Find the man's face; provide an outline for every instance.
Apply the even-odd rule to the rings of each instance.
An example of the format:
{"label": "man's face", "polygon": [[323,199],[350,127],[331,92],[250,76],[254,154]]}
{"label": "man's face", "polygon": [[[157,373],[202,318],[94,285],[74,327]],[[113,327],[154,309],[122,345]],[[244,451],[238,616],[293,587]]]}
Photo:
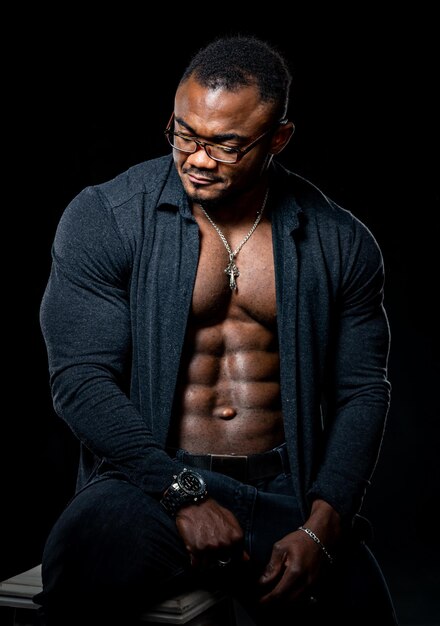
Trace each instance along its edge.
{"label": "man's face", "polygon": [[[191,77],[177,89],[175,100],[174,119],[174,131],[204,141],[236,148],[244,148],[269,129],[274,122],[273,104],[261,101],[256,86],[245,87],[233,92],[222,89],[210,89],[201,85]],[[174,149],[173,154],[175,164],[187,195],[194,202],[207,203],[216,203],[246,191],[255,185],[270,162],[269,154],[273,133],[268,133],[255,147],[235,164],[226,164],[212,160],[201,146],[192,154],[184,153]]]}

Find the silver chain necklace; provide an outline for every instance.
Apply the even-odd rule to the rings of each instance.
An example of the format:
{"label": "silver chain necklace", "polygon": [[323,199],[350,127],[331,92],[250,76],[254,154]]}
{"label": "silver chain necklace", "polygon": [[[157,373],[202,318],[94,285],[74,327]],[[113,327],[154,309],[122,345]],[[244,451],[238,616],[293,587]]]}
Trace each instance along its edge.
{"label": "silver chain necklace", "polygon": [[224,271],[229,277],[229,285],[231,290],[236,290],[237,286],[236,279],[241,275],[235,262],[235,258],[241,249],[251,236],[257,227],[262,217],[268,197],[269,189],[267,189],[261,209],[257,212],[257,216],[253,226],[238,246],[237,246],[233,252],[226,238],[221,230],[210,217],[203,206],[204,205],[200,205],[203,212],[206,217],[220,237],[229,255],[229,262]]}

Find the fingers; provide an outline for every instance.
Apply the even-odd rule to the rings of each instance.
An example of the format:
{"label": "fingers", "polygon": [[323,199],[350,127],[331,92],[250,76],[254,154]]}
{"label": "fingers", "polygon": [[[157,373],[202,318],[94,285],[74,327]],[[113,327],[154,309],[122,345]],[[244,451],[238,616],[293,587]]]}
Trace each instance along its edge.
{"label": "fingers", "polygon": [[214,567],[227,567],[230,563],[250,559],[244,548],[244,536],[242,528],[233,513],[221,506],[212,499],[196,506],[189,506],[180,510],[176,518],[176,523],[178,531],[184,541],[190,557],[191,566],[200,570],[210,569]]}
{"label": "fingers", "polygon": [[271,557],[259,580],[261,592],[260,602],[263,604],[274,603],[289,603],[297,600],[309,587],[314,577],[313,570],[305,561],[299,550],[294,550],[294,544],[283,540],[274,544]]}
{"label": "fingers", "polygon": [[199,552],[192,552],[187,548],[189,554],[191,567],[201,570],[201,571],[214,568],[226,568],[235,563],[242,561],[249,561],[251,556],[244,550],[238,550],[232,546],[228,549],[214,550],[207,550]]}
{"label": "fingers", "polygon": [[281,548],[279,544],[275,544],[273,547],[271,557],[263,573],[260,578],[259,583],[264,586],[265,585],[273,584],[276,580],[280,578],[284,572],[286,566],[287,554],[285,550]]}
{"label": "fingers", "polygon": [[231,546],[230,549],[218,551],[215,556],[218,566],[223,567],[230,564],[235,562],[246,561],[250,561],[250,556],[245,550],[240,547],[235,546]]}
{"label": "fingers", "polygon": [[288,576],[284,575],[274,587],[267,593],[260,597],[260,604],[279,603],[285,603],[294,602],[304,594],[308,587],[306,583],[302,582],[298,579],[294,582],[291,581]]}

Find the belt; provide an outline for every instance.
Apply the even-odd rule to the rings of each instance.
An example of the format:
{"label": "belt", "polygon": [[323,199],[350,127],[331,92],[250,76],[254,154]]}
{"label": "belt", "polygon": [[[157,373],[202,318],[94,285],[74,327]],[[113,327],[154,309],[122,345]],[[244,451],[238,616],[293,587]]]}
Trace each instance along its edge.
{"label": "belt", "polygon": [[242,482],[272,477],[282,473],[289,473],[290,469],[287,452],[287,448],[285,444],[263,453],[248,455],[230,455],[208,454],[204,455],[194,454],[181,450],[177,456],[180,461],[195,468],[208,470],[227,475]]}

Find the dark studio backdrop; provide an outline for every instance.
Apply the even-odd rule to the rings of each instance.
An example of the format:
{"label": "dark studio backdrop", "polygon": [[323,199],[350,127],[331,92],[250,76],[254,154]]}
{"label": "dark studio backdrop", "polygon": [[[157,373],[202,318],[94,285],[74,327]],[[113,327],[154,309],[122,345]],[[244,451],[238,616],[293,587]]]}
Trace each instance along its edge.
{"label": "dark studio backdrop", "polygon": [[290,115],[297,129],[281,161],[311,181],[370,226],[382,249],[386,268],[386,303],[392,334],[390,376],[393,387],[392,401],[382,453],[362,512],[374,523],[374,550],[389,582],[401,624],[440,624],[437,498],[439,493],[438,310],[438,99],[435,94],[438,74],[434,16],[421,12],[389,16],[359,10],[357,14],[327,15],[312,11],[288,19],[280,10],[276,15],[236,21],[224,17],[197,28],[188,16],[143,18],[112,15],[108,23],[91,23],[86,15],[73,25],[67,14],[52,31],[32,29],[32,18],[17,30],[12,54],[18,64],[7,78],[6,103],[11,110],[4,118],[4,132],[10,139],[5,180],[7,205],[4,209],[4,291],[6,366],[2,447],[2,518],[0,580],[39,563],[46,534],[74,490],[77,446],[66,426],[54,414],[49,393],[46,354],[39,328],[38,310],[50,267],[50,248],[58,221],[67,203],[86,185],[105,181],[133,164],[169,152],[163,131],[172,110],[176,84],[192,53],[216,35],[236,32],[259,35],[277,46],[289,60],[293,75]]}

